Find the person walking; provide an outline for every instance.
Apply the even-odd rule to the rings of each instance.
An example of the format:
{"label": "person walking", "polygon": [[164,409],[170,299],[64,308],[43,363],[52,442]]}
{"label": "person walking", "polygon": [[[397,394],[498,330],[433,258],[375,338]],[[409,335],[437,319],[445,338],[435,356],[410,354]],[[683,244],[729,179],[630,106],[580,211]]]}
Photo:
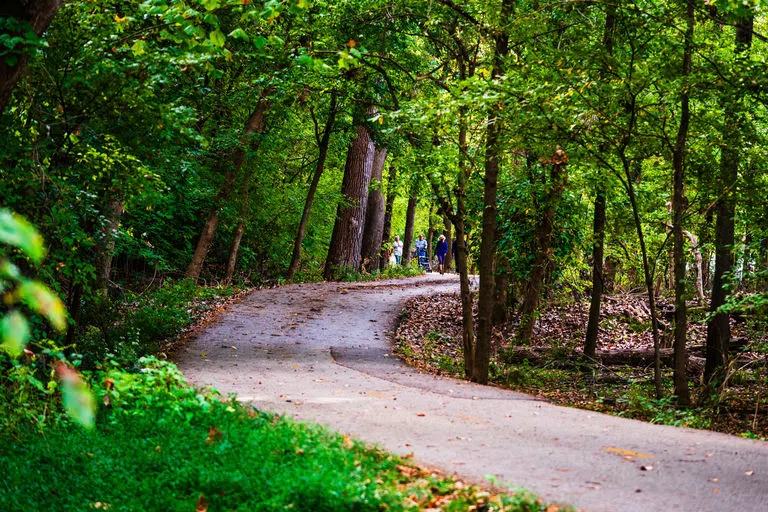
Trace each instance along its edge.
{"label": "person walking", "polygon": [[438,241],[435,253],[438,259],[439,265],[439,270],[440,274],[444,274],[445,269],[444,264],[446,255],[448,251],[448,246],[445,235],[441,234]]}
{"label": "person walking", "polygon": [[403,253],[403,243],[404,242],[400,241],[399,235],[395,235],[395,239],[392,245],[396,262],[400,266]]}

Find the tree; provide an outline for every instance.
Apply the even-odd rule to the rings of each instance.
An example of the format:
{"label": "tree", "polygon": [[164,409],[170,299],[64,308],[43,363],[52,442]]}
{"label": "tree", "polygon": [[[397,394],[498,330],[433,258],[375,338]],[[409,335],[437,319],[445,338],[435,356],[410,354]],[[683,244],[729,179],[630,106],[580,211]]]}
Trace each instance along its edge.
{"label": "tree", "polygon": [[379,260],[382,250],[382,241],[384,226],[385,205],[382,190],[383,171],[387,156],[387,149],[376,147],[374,151],[371,183],[376,185],[369,190],[361,251],[361,262],[368,271],[379,268]]}
{"label": "tree", "polygon": [[362,121],[358,121],[355,135],[349,146],[341,189],[343,200],[338,206],[337,214],[323,275],[328,280],[339,279],[347,270],[355,270],[359,268],[363,233],[368,195],[368,188],[371,178],[374,155],[374,143],[368,129]]}
{"label": "tree", "polygon": [[[4,111],[10,99],[12,91],[24,72],[27,65],[29,48],[39,44],[39,38],[50,24],[64,0],[8,0],[0,8],[0,47],[5,46],[0,59],[0,115]],[[14,44],[14,39],[22,39]]]}

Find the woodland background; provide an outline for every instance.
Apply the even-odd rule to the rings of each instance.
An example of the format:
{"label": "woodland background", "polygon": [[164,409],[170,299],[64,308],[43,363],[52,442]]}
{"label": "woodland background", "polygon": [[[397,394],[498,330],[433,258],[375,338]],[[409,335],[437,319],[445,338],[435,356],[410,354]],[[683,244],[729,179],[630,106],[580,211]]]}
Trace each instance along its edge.
{"label": "woodland background", "polygon": [[[529,345],[542,308],[567,300],[590,308],[583,343],[572,349],[587,362],[599,359],[600,305],[604,293],[640,292],[656,356],[653,381],[657,398],[672,393],[680,407],[691,405],[691,389],[702,383],[702,398],[717,392],[740,354],[731,350],[731,321],[746,322],[752,334],[765,330],[768,274],[766,111],[766,16],[760,2],[674,0],[567,2],[492,0],[380,1],[127,0],[118,2],[10,2],[0,10],[0,195],[3,207],[18,213],[39,229],[49,249],[39,265],[16,249],[3,249],[2,260],[48,284],[66,305],[70,320],[63,334],[34,317],[31,322],[32,351],[62,349],[87,370],[110,358],[126,366],[159,349],[159,340],[175,334],[191,315],[187,300],[203,292],[197,284],[250,286],[322,279],[356,279],[403,271],[386,267],[383,258],[395,233],[410,246],[415,234],[446,234],[457,249],[455,266],[461,277],[461,347],[464,375],[478,382],[488,382],[493,328],[514,313],[513,345]],[[704,375],[700,378],[686,370],[689,308],[706,327]],[[20,309],[15,277],[3,274],[4,314]],[[673,346],[672,381],[662,375],[661,352]],[[768,348],[750,334],[751,352],[764,360]],[[472,292],[469,275],[479,272],[479,292]],[[758,371],[755,382],[764,386],[768,375]],[[656,303],[666,297],[665,317]]]}

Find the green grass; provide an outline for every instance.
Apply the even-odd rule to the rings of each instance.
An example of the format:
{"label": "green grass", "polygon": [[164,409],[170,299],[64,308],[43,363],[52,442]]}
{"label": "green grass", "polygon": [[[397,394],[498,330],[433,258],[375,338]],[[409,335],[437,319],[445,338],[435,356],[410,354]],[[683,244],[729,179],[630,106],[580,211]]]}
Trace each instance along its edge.
{"label": "green grass", "polygon": [[6,430],[0,434],[0,467],[4,468],[0,486],[0,511],[54,510],[59,511],[103,510],[118,511],[192,511],[204,499],[209,511],[222,510],[263,511],[280,510],[328,511],[421,510],[439,503],[443,510],[467,510],[472,506],[487,504],[486,510],[544,511],[544,505],[528,495],[495,496],[413,466],[396,457],[315,425],[298,423],[206,395],[184,385],[182,375],[172,364],[152,359],[142,359],[143,370],[131,374],[117,369],[100,371],[90,376],[101,407],[94,430],[87,430],[66,421],[53,422],[41,432],[34,429]]}

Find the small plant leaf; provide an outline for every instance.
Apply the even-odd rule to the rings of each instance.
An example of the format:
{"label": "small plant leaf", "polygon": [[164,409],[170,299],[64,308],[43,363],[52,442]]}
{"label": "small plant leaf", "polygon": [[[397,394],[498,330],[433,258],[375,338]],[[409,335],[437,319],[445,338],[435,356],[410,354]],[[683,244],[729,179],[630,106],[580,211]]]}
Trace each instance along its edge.
{"label": "small plant leaf", "polygon": [[42,237],[30,223],[20,216],[14,214],[5,208],[0,211],[0,242],[20,248],[24,253],[36,263],[40,263],[45,254],[45,251]]}
{"label": "small plant leaf", "polygon": [[62,361],[58,361],[55,366],[56,373],[62,383],[62,403],[67,414],[76,422],[86,428],[91,429],[95,423],[95,400],[87,384],[78,372]]}
{"label": "small plant leaf", "polygon": [[0,340],[2,340],[1,348],[14,358],[19,356],[23,353],[30,336],[30,330],[28,322],[24,315],[16,309],[4,316],[0,322]]}
{"label": "small plant leaf", "polygon": [[63,331],[67,325],[66,316],[66,310],[64,305],[60,298],[53,293],[50,289],[41,283],[34,281],[25,281],[19,287],[18,292],[22,301],[35,311],[42,315],[59,331]]}

